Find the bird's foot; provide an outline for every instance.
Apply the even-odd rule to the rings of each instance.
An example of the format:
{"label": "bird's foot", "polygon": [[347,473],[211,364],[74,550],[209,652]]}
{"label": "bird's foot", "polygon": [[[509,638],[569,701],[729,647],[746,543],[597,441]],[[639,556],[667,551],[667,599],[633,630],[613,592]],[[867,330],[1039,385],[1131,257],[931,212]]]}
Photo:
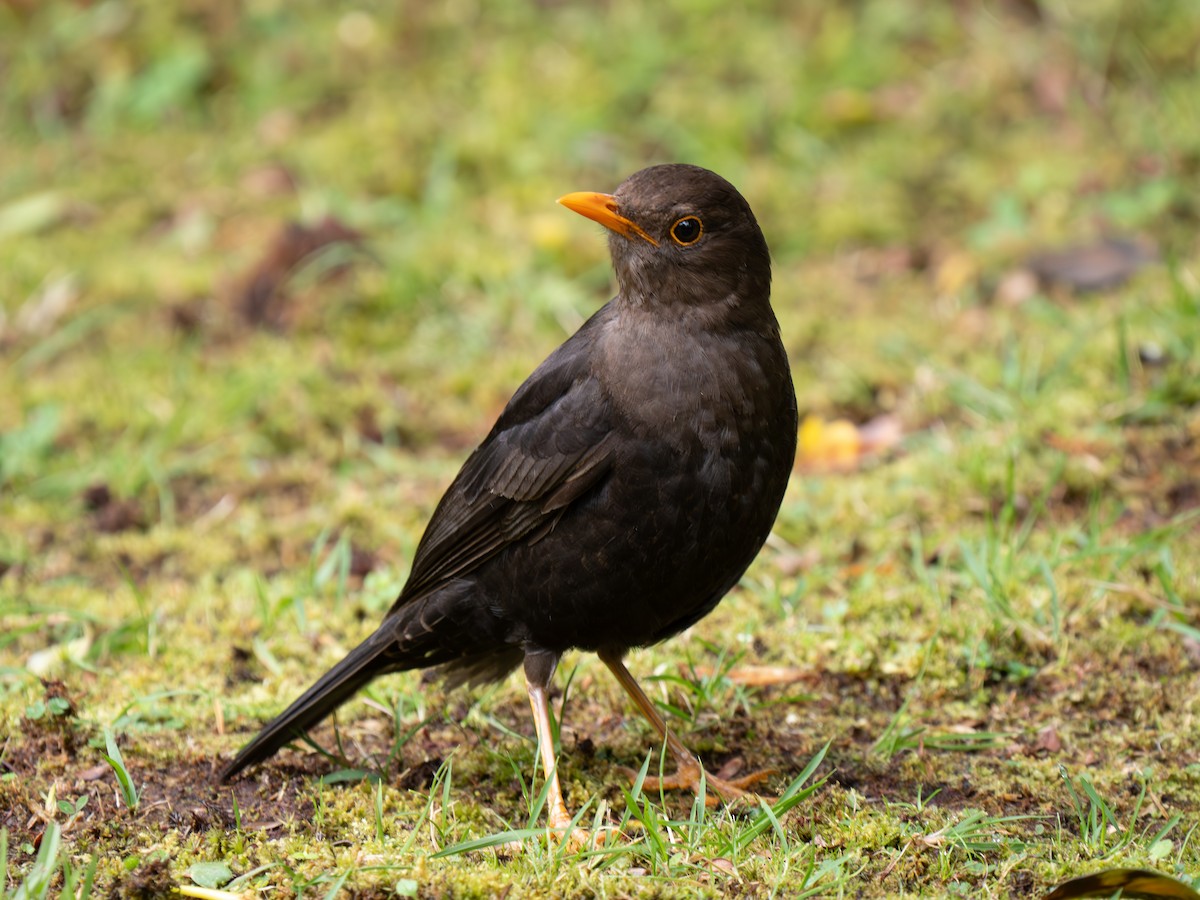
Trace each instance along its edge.
{"label": "bird's foot", "polygon": [[551,840],[558,843],[572,853],[601,846],[617,840],[616,829],[602,827],[593,832],[573,824],[573,819],[564,805],[556,807],[552,804],[548,814],[549,835]]}
{"label": "bird's foot", "polygon": [[[734,777],[741,766],[741,759],[733,759],[715,774],[704,772],[699,762],[694,760],[680,765],[674,773],[660,777],[646,777],[642,783],[642,790],[651,792],[673,790],[689,790],[698,795],[703,778],[706,796],[706,805],[715,806],[719,798],[729,801],[741,798],[760,796],[751,787],[776,773],[773,769],[759,770],[740,777]],[[623,770],[635,782],[639,773],[630,769]]]}
{"label": "bird's foot", "polygon": [[[569,852],[574,853],[593,847],[593,835],[587,829],[573,825],[571,816],[563,809],[560,814],[551,813],[548,818],[547,833],[550,843],[564,847]],[[516,840],[502,845],[505,851],[514,856],[524,853],[527,848],[524,840]],[[606,835],[602,833],[595,838],[595,846],[603,845]]]}
{"label": "bird's foot", "polygon": [[580,827],[571,827],[569,822],[562,826],[551,825],[549,833],[550,840],[566,848],[568,852],[575,853],[614,845],[620,842],[624,836],[615,826],[604,826],[593,831]]}
{"label": "bird's foot", "polygon": [[577,827],[573,828],[568,826],[561,829],[552,827],[550,833],[550,839],[564,847],[570,852],[574,853],[590,848],[592,841],[592,834],[585,829]]}
{"label": "bird's foot", "polygon": [[586,829],[572,825],[571,817],[564,812],[564,818],[558,819],[552,815],[549,824],[549,834],[550,840],[559,844],[571,852],[576,852],[588,848],[591,842],[591,834]]}

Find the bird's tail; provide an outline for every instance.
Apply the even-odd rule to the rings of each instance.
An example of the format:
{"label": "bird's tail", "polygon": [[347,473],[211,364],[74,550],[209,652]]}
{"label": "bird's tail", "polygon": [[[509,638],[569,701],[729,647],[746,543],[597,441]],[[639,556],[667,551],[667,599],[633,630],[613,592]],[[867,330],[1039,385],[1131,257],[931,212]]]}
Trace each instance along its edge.
{"label": "bird's tail", "polygon": [[226,781],[245,768],[272,755],[285,744],[304,734],[376,676],[395,667],[383,663],[381,656],[396,649],[394,636],[381,629],[370,636],[325,674],[285,710],[262,729],[252,741],[244,746],[220,774],[220,781]]}

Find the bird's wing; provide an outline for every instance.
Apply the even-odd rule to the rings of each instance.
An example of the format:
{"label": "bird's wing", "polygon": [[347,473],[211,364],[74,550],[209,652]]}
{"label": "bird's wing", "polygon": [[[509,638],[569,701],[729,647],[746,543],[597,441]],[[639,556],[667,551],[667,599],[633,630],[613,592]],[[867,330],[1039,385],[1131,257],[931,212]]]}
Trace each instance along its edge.
{"label": "bird's wing", "polygon": [[550,529],[566,509],[605,477],[610,468],[614,443],[611,406],[588,365],[592,343],[587,337],[601,319],[598,313],[572,338],[547,359],[518,390],[481,446],[470,456],[440,502],[417,549],[410,577],[392,610],[397,609],[448,580],[466,574],[516,540],[535,540]]}

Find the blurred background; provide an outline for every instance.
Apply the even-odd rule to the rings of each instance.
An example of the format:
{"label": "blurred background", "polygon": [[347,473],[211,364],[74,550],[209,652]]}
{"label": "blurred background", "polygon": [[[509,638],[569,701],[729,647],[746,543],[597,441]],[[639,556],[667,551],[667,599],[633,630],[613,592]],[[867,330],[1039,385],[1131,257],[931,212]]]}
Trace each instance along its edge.
{"label": "blurred background", "polygon": [[[790,2],[315,2],[311,0],[0,0],[0,709],[15,728],[44,693],[37,676],[64,678],[83,719],[142,735],[141,753],[171,748],[183,721],[205,733],[201,760],[233,748],[223,721],[266,716],[369,627],[392,600],[439,493],[525,375],[613,293],[603,230],[554,205],[569,190],[607,190],[650,163],[689,161],[721,172],[750,200],[774,253],[775,298],[807,427],[800,464],[771,545],[740,593],[698,629],[717,645],[754,648],[755,657],[897,685],[928,676],[998,733],[991,694],[1069,658],[1073,640],[1177,655],[1192,615],[1169,598],[1195,597],[1200,468],[1200,308],[1195,271],[1200,250],[1200,10],[1195,3],[1070,0]],[[848,738],[836,707],[799,754],[840,733],[843,771],[890,726],[868,708]],[[1140,594],[1099,591],[1110,583],[1146,584],[1167,605],[1128,613]],[[919,721],[949,716],[944,694],[902,708]],[[524,721],[520,689],[486,701]],[[169,685],[194,685],[196,696],[146,700]],[[1008,723],[1017,732],[1038,716],[1013,707]],[[677,662],[683,642],[653,652]]]}
{"label": "blurred background", "polygon": [[[1112,235],[1150,240],[1131,256],[1195,257],[1200,136],[1196,66],[1200,15],[1186,3],[1037,2],[692,3],[431,3],[135,2],[7,2],[0,6],[0,343],[6,360],[0,422],[59,444],[53,455],[6,445],[5,481],[66,500],[95,480],[147,501],[148,521],[169,517],[180,478],[203,479],[221,464],[314,453],[342,463],[359,442],[472,444],[521,376],[609,295],[605,244],[552,202],[570,189],[612,189],[626,174],[658,161],[689,161],[715,169],[738,185],[757,211],[777,261],[776,303],[791,347],[803,406],[870,414],[891,383],[909,380],[940,307],[1022,301],[1036,289],[1012,274],[1035,254]],[[885,296],[898,281],[909,293],[887,348],[854,333],[846,319],[887,315]],[[0,555],[22,556],[22,529],[6,529]],[[1121,243],[1097,264],[1122,266]]]}

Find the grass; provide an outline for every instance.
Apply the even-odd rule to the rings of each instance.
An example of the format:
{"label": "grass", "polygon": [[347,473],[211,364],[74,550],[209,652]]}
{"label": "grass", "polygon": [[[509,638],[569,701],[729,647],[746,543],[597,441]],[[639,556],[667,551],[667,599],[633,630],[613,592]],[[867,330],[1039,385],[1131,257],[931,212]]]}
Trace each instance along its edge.
{"label": "grass", "polygon": [[[1035,895],[1070,877],[1108,867],[1151,868],[1196,884],[1200,760],[1195,747],[1200,531],[1200,310],[1194,189],[1200,150],[1195,14],[1187,5],[1122,2],[780,4],[414,4],[27,2],[0,4],[0,600],[0,897],[156,895],[182,885],[283,896],[588,895],[592,896]],[[380,680],[312,736],[324,753],[289,752],[229,787],[213,783],[219,762],[371,628],[395,596],[438,495],[522,377],[609,295],[611,278],[601,235],[552,204],[565,191],[610,188],[640,166],[675,159],[707,164],[739,185],[754,207],[774,252],[774,296],[804,414],[901,422],[903,446],[846,472],[796,471],[769,546],[731,597],[687,635],[633,655],[629,665],[707,767],[771,768],[780,806],[708,807],[693,798],[649,795],[613,769],[655,770],[659,748],[594,658],[568,657],[559,678],[559,771],[579,824],[618,838],[577,852],[545,836],[544,790],[521,684],[448,694],[411,673]],[[1020,280],[1025,259],[1111,233],[1152,239],[1159,257],[1124,284],[1090,295]],[[249,322],[244,289],[288,220],[315,226],[328,215],[364,237],[279,269],[278,320]],[[764,664],[794,672],[792,684],[746,685],[737,673]]]}

